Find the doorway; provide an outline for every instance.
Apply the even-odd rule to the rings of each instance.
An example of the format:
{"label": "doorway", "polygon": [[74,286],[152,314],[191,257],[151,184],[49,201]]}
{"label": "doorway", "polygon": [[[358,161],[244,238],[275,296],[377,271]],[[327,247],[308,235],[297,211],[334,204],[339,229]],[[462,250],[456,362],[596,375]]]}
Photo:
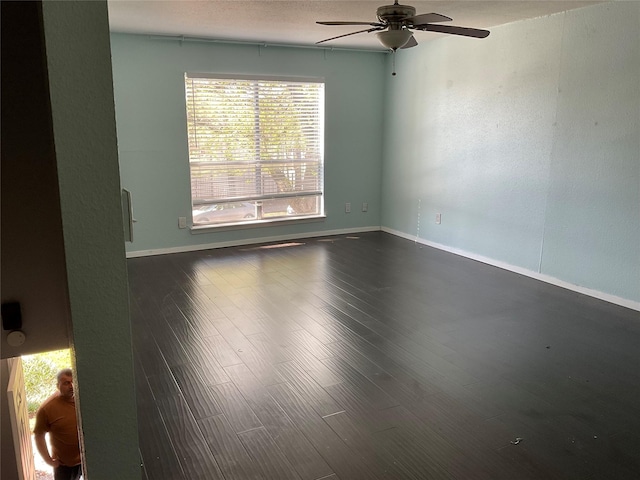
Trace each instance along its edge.
{"label": "doorway", "polygon": [[[33,432],[35,424],[35,415],[39,407],[57,388],[56,373],[65,368],[71,368],[71,349],[63,349],[54,351],[22,356],[22,363],[29,421],[29,431]],[[31,440],[35,472],[35,479],[40,480],[53,480],[53,468],[46,464],[37,450],[32,433]],[[49,437],[47,433],[46,438],[50,450]]]}

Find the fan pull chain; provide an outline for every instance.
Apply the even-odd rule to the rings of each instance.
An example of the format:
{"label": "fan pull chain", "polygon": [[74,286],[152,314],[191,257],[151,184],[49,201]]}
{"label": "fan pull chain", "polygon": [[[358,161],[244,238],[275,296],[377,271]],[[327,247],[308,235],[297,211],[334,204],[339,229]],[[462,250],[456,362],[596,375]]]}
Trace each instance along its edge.
{"label": "fan pull chain", "polygon": [[392,66],[393,64],[392,71],[392,76],[396,76],[395,65],[396,53],[396,49],[393,49],[392,52]]}

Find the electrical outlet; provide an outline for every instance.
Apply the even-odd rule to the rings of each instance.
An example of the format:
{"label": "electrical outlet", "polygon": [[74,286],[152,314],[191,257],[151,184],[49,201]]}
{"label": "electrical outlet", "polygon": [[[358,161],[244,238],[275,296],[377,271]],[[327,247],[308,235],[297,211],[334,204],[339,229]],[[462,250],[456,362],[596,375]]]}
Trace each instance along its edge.
{"label": "electrical outlet", "polygon": [[367,212],[368,210],[368,203],[364,202],[363,201],[362,208],[362,212]]}
{"label": "electrical outlet", "polygon": [[437,213],[435,217],[435,223],[437,224],[441,224],[441,214],[439,213]]}
{"label": "electrical outlet", "polygon": [[184,229],[188,227],[187,226],[186,217],[179,217],[178,220],[178,225],[180,229]]}
{"label": "electrical outlet", "polygon": [[351,213],[351,203],[347,202],[346,204],[345,202],[345,213]]}

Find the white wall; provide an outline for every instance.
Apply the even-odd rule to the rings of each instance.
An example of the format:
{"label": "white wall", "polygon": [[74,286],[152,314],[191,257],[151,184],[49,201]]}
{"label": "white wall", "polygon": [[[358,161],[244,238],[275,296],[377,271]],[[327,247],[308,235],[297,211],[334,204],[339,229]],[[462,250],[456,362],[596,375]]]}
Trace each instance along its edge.
{"label": "white wall", "polygon": [[[472,256],[578,286],[638,304],[640,292],[640,2],[615,2],[494,28],[486,40],[446,36],[397,54],[397,76],[388,84],[383,175],[383,202],[382,223],[385,229]],[[435,225],[435,213],[442,213],[442,225]]]}

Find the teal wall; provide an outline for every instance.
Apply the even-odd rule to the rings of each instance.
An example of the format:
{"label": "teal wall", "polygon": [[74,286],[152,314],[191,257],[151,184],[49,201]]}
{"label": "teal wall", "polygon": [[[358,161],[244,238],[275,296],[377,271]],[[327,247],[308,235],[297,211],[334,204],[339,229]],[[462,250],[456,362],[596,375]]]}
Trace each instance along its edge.
{"label": "teal wall", "polygon": [[[382,198],[382,225],[386,230],[506,265],[635,302],[640,300],[640,2],[613,2],[495,28],[487,39],[481,40],[445,36],[397,54],[397,73],[386,90],[386,114]],[[435,225],[435,213],[442,213],[442,225]]]}
{"label": "teal wall", "polygon": [[[172,40],[125,34],[111,34],[119,154],[122,186],[132,192],[136,222],[134,242],[127,246],[129,252],[170,251],[194,246],[246,241],[251,239],[281,237],[372,228],[380,227],[383,103],[386,55],[382,53],[216,43]],[[325,78],[325,221],[193,234],[187,229],[178,229],[178,216],[190,217],[191,212],[184,89],[184,74],[188,72],[202,72],[317,77]],[[345,202],[353,203],[352,213],[344,214]],[[360,212],[362,202],[369,202],[369,212]]]}
{"label": "teal wall", "polygon": [[[396,55],[398,76],[390,77],[390,56],[378,53],[180,41],[121,34],[112,35],[115,98],[122,185],[132,191],[136,218],[135,241],[126,248],[131,255],[268,239],[376,228],[380,225],[388,231],[569,284],[636,302],[640,301],[640,75],[639,2],[613,2],[495,28],[486,40],[442,36]],[[183,77],[185,71],[325,77],[326,83],[326,220],[317,222],[195,234],[177,228],[177,217],[190,215]],[[344,214],[344,202],[352,202],[352,214]],[[360,212],[361,202],[369,202],[369,213]],[[442,225],[434,224],[435,213],[442,213]]]}

